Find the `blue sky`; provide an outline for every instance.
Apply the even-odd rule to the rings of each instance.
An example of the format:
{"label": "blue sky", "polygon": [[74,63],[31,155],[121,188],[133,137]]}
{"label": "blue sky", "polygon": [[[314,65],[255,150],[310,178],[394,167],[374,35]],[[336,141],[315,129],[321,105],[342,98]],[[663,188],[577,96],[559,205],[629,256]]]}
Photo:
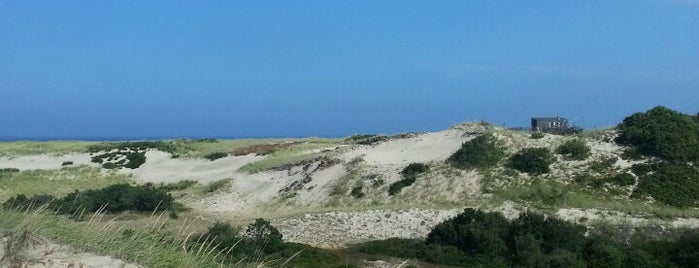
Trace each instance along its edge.
{"label": "blue sky", "polygon": [[8,1],[0,1],[0,137],[177,137],[220,136],[235,137],[342,136],[357,133],[388,133],[441,130],[463,121],[482,120],[505,126],[526,126],[531,116],[562,115],[586,128],[615,125],[629,114],[662,105],[687,113],[699,112],[699,0],[496,1]]}

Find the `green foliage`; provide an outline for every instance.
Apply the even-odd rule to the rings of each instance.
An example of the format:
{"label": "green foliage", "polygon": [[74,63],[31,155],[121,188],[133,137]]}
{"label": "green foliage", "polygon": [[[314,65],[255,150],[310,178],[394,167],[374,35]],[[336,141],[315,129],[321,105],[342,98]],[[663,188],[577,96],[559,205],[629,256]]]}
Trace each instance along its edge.
{"label": "green foliage", "polygon": [[365,195],[362,191],[364,186],[360,185],[353,188],[352,189],[350,194],[355,198],[359,199],[364,197]]}
{"label": "green foliage", "polygon": [[405,168],[400,172],[403,177],[404,178],[400,180],[391,184],[388,191],[389,195],[395,195],[401,192],[403,188],[407,187],[413,184],[416,180],[419,175],[429,171],[430,169],[428,165],[420,163],[411,163]]}
{"label": "green foliage", "polygon": [[669,160],[692,161],[699,161],[699,124],[692,116],[686,115],[664,107],[658,106],[644,113],[636,113],[624,119],[622,123],[617,126],[619,130],[619,135],[615,141],[620,144],[631,146],[637,149],[640,154],[656,156]]}
{"label": "green foliage", "polygon": [[228,156],[228,153],[220,152],[212,152],[214,153],[210,153],[204,156],[204,158],[209,160],[212,161],[217,160],[215,159],[223,158]]}
{"label": "green foliage", "polygon": [[585,144],[584,140],[580,139],[574,139],[568,141],[561,145],[556,148],[556,153],[564,156],[569,159],[576,160],[583,160],[587,159],[590,155],[590,147]]}
{"label": "green foliage", "polygon": [[466,169],[486,169],[497,165],[505,155],[505,151],[494,136],[490,133],[486,133],[462,144],[462,147],[449,157],[447,161],[457,168]]}
{"label": "green foliage", "polygon": [[405,178],[391,184],[389,187],[388,191],[389,195],[395,195],[401,192],[403,188],[407,187],[411,185],[416,181],[416,177],[411,177],[409,178]]}
{"label": "green foliage", "polygon": [[75,163],[72,161],[65,161],[60,165],[65,166],[73,165]]}
{"label": "green foliage", "polygon": [[288,261],[289,267],[339,267],[342,263],[340,257],[334,252],[296,243],[283,243],[282,236],[277,229],[266,220],[262,219],[258,219],[246,227],[242,235],[239,229],[234,227],[227,223],[218,222],[209,227],[207,231],[199,235],[199,238],[191,242],[189,248],[196,248],[206,244],[214,245],[218,251],[228,253],[225,257],[231,261],[235,261],[236,265],[246,267],[239,262],[239,260],[248,260],[253,261],[262,259]]}
{"label": "green foliage", "polygon": [[463,213],[436,226],[430,233],[425,241],[414,239],[392,239],[363,243],[350,247],[350,251],[376,255],[382,255],[421,260],[436,264],[463,267],[652,267],[699,267],[699,232],[692,230],[682,234],[677,240],[662,238],[667,240],[648,239],[647,232],[637,229],[631,239],[619,237],[619,241],[611,240],[614,236],[595,234],[586,236],[587,227],[536,213],[526,212],[510,222],[498,213],[488,213],[472,209],[465,209]]}
{"label": "green foliage", "polygon": [[590,166],[590,169],[599,173],[603,173],[603,174],[608,172],[618,160],[616,157],[612,156],[608,157],[605,157],[597,161],[592,162]]}
{"label": "green foliage", "polygon": [[387,140],[390,139],[386,136],[382,135],[353,135],[344,140],[347,142],[363,145],[374,145]]}
{"label": "green foliage", "polygon": [[160,185],[158,188],[164,191],[169,191],[167,192],[174,191],[183,190],[199,183],[193,180],[184,180],[179,182],[164,184]]}
{"label": "green foliage", "polygon": [[126,155],[127,163],[123,165],[125,168],[134,169],[138,168],[146,162],[146,158],[145,153],[141,152],[132,152],[134,153],[129,153]]}
{"label": "green foliage", "polygon": [[538,132],[538,131],[536,132],[532,132],[530,136],[530,139],[540,139],[545,137],[545,134],[542,132]]}
{"label": "green foliage", "polygon": [[534,175],[544,174],[550,171],[549,167],[552,163],[554,159],[550,151],[546,148],[525,148],[510,157],[508,161],[507,166],[516,170]]}
{"label": "green foliage", "polygon": [[49,209],[61,214],[73,215],[82,211],[93,212],[100,210],[112,213],[130,210],[135,211],[151,212],[156,210],[160,211],[174,208],[174,204],[173,199],[170,194],[149,184],[135,186],[127,184],[116,184],[97,190],[76,191],[67,195],[62,198],[57,198],[51,195],[38,195],[28,198],[24,195],[20,194],[7,200],[3,204],[3,208],[20,210],[35,209],[42,206],[47,205]]}
{"label": "green foliage", "polygon": [[678,207],[691,207],[699,205],[699,168],[683,163],[660,162],[656,164],[639,166],[631,169],[639,176],[639,183],[631,197],[641,198],[646,196],[650,196],[657,201],[666,204]]}
{"label": "green foliage", "polygon": [[0,176],[4,174],[8,174],[20,172],[20,170],[16,168],[4,168],[0,169]]}
{"label": "green foliage", "polygon": [[421,163],[411,163],[400,172],[403,177],[406,178],[415,178],[420,174],[428,172],[430,169],[428,165]]}
{"label": "green foliage", "polygon": [[627,173],[622,173],[611,177],[609,180],[612,183],[619,186],[629,186],[633,185],[637,182],[636,181],[635,177],[631,174]]}
{"label": "green foliage", "polygon": [[208,184],[206,186],[204,190],[204,192],[209,193],[214,192],[228,185],[230,181],[230,179],[225,179],[223,180],[215,181]]}

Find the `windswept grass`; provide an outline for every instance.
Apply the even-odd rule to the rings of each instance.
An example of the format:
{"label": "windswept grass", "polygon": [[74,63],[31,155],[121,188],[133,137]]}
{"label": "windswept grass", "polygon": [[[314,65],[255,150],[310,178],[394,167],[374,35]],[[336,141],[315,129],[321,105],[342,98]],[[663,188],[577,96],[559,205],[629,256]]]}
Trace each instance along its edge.
{"label": "windswept grass", "polygon": [[103,173],[99,168],[79,167],[71,167],[58,170],[36,170],[6,173],[0,173],[0,203],[15,195],[22,194],[29,196],[40,194],[48,194],[56,196],[61,196],[77,190],[96,189],[119,183],[132,183],[134,180],[129,176],[113,172]]}
{"label": "windswept grass", "polygon": [[634,215],[642,215],[653,216],[665,219],[671,219],[679,217],[688,217],[695,218],[699,217],[699,210],[688,208],[681,208],[660,204],[649,204],[637,200],[615,199],[610,196],[606,196],[598,193],[594,194],[578,189],[574,186],[568,185],[553,181],[538,181],[529,185],[513,186],[495,191],[495,202],[509,200],[523,202],[531,206],[543,209],[578,208],[581,209],[596,209],[622,212]]}
{"label": "windswept grass", "polygon": [[318,140],[316,141],[297,144],[282,149],[269,154],[264,159],[244,165],[239,170],[243,172],[254,173],[270,170],[277,168],[282,168],[286,166],[298,164],[332,154],[329,152],[325,151],[326,148],[338,145],[340,141],[336,140]]}
{"label": "windswept grass", "polygon": [[[152,215],[149,223],[137,229],[127,229],[119,226],[113,221],[103,222],[99,219],[104,215],[98,212],[88,222],[76,222],[65,217],[55,215],[42,209],[32,212],[19,212],[4,210],[0,210],[0,229],[4,230],[9,233],[18,234],[23,233],[33,236],[43,237],[61,244],[66,244],[92,253],[108,255],[130,262],[136,263],[149,267],[224,267],[231,266],[223,263],[225,252],[219,252],[212,245],[203,243],[207,246],[194,247],[188,246],[187,239],[180,240],[171,234],[166,233],[160,230],[167,220],[164,214]],[[188,238],[184,227],[179,231]],[[242,264],[239,266],[255,266]]]}
{"label": "windswept grass", "polygon": [[10,157],[42,154],[59,155],[63,155],[71,153],[84,153],[88,151],[88,147],[99,143],[95,142],[69,141],[32,142],[28,141],[19,141],[17,142],[0,142],[0,156],[6,156]]}

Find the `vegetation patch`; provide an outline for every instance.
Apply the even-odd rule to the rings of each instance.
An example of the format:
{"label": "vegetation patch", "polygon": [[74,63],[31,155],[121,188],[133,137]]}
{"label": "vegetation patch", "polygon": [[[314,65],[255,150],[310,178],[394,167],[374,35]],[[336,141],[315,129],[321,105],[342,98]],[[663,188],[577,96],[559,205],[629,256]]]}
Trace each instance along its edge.
{"label": "vegetation patch", "polygon": [[220,152],[215,152],[208,154],[203,157],[208,160],[213,161],[217,159],[224,158],[228,156],[228,153]]}
{"label": "vegetation patch", "polygon": [[543,132],[535,131],[536,132],[532,132],[530,136],[530,139],[540,139],[545,137],[545,134]]}
{"label": "vegetation patch", "polygon": [[550,166],[554,160],[553,156],[547,148],[524,148],[510,157],[506,166],[517,170],[534,175],[544,174],[550,172]]}
{"label": "vegetation patch", "polygon": [[680,113],[664,107],[660,106],[652,109],[644,113],[636,113],[626,118],[617,127],[619,131],[619,135],[615,140],[617,143],[634,147],[641,154],[661,157],[666,160],[691,161],[695,161],[699,160],[699,125],[693,116]]}
{"label": "vegetation patch", "polygon": [[114,184],[101,189],[95,190],[76,191],[67,195],[62,198],[57,198],[51,195],[46,194],[40,195],[35,195],[30,198],[22,194],[13,197],[3,203],[3,209],[31,210],[46,206],[50,210],[54,211],[60,214],[72,215],[81,218],[83,212],[95,212],[100,211],[112,213],[126,211],[134,211],[149,212],[167,210],[174,208],[173,203],[173,199],[170,194],[163,190],[155,188],[152,184],[148,184],[136,186],[128,184]]}
{"label": "vegetation patch", "polygon": [[448,158],[448,162],[454,166],[461,169],[486,169],[497,165],[505,155],[505,151],[494,136],[490,133],[486,133],[462,144],[461,148]]}
{"label": "vegetation patch", "polygon": [[586,236],[586,227],[536,213],[528,212],[521,214],[517,219],[509,221],[499,213],[488,213],[473,209],[465,209],[463,213],[434,227],[428,235],[426,240],[408,239],[391,239],[364,243],[352,246],[349,250],[358,252],[417,259],[436,264],[460,267],[670,267],[674,266],[687,267],[694,267],[699,253],[699,231],[684,231],[676,238],[648,239],[648,232],[636,231],[630,239],[623,240],[612,240],[613,236],[603,233]]}
{"label": "vegetation patch", "polygon": [[389,137],[382,135],[353,135],[345,139],[345,142],[363,145],[374,145],[388,140],[390,138]]}
{"label": "vegetation patch", "polygon": [[363,185],[361,185],[353,187],[350,194],[355,198],[359,199],[364,197],[365,195],[362,190],[363,190]]}
{"label": "vegetation patch", "polygon": [[648,165],[641,165],[632,169],[639,177],[639,183],[631,196],[636,198],[651,197],[657,201],[666,204],[679,207],[694,207],[699,205],[699,169],[695,166],[691,166],[684,163],[661,162],[656,164]]}
{"label": "vegetation patch", "polygon": [[207,184],[204,190],[204,192],[209,193],[217,191],[229,185],[231,181],[231,179],[222,179],[224,180],[220,180],[212,182]]}
{"label": "vegetation patch", "polygon": [[568,141],[561,145],[556,148],[556,153],[564,156],[568,159],[575,160],[583,160],[587,159],[590,155],[590,147],[585,144],[584,140],[580,139],[574,139]]}
{"label": "vegetation patch", "polygon": [[419,163],[411,163],[405,168],[400,172],[404,179],[400,180],[391,184],[388,191],[389,195],[395,195],[401,192],[403,188],[407,187],[413,184],[416,180],[419,175],[429,171],[429,166],[425,164]]}

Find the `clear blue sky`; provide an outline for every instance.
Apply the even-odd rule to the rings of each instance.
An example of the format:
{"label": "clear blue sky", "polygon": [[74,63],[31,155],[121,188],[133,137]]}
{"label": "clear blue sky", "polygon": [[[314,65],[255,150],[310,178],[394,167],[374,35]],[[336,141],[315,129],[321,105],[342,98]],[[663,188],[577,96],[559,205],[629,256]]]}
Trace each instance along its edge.
{"label": "clear blue sky", "polygon": [[615,125],[628,114],[661,105],[687,113],[699,112],[699,0],[485,1],[76,1],[0,1],[0,137],[61,137],[340,136],[356,133],[388,133],[441,130],[463,121],[486,120],[498,125],[527,126],[531,116],[562,115],[587,128]]}

